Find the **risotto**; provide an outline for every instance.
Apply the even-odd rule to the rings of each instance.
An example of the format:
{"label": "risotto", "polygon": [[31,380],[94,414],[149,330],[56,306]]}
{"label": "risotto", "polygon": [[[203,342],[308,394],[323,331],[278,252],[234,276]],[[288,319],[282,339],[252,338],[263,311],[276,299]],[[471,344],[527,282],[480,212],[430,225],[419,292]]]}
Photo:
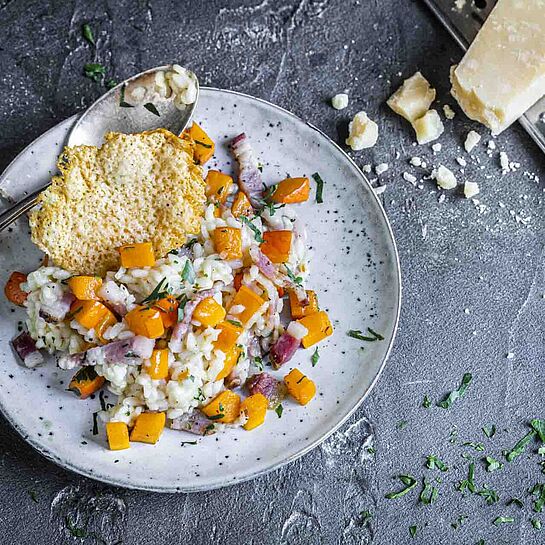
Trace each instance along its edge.
{"label": "risotto", "polygon": [[[303,406],[315,396],[316,384],[297,368],[279,379],[264,368],[280,369],[300,348],[307,349],[333,333],[327,314],[319,308],[317,294],[305,286],[309,266],[305,230],[295,211],[296,205],[309,199],[310,183],[307,177],[289,178],[267,188],[247,136],[241,134],[233,140],[231,148],[239,167],[237,184],[229,174],[209,169],[206,179],[207,203],[198,234],[189,236],[184,245],[157,259],[151,242],[141,241],[119,247],[119,268],[100,277],[80,275],[46,264],[30,274],[13,273],[5,289],[8,299],[27,308],[26,330],[13,340],[14,349],[26,366],[33,367],[44,362],[42,351],[55,355],[58,367],[75,372],[68,388],[83,400],[104,387],[117,396],[116,404],[101,412],[111,450],[127,449],[132,441],[156,443],[165,427],[206,436],[236,426],[249,431],[264,423],[267,411],[277,409],[286,394]],[[195,162],[204,163],[214,152],[207,134],[200,128],[195,142]]]}

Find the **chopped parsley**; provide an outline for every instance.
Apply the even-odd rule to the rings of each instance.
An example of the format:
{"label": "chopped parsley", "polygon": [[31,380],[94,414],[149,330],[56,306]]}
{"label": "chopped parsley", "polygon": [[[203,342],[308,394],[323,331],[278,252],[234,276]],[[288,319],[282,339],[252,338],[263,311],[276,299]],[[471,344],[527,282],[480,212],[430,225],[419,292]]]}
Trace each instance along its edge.
{"label": "chopped parsley", "polygon": [[451,523],[451,527],[455,530],[456,530],[464,524],[464,523],[469,517],[465,515],[460,515],[455,522]]}
{"label": "chopped parsley", "polygon": [[431,407],[431,402],[430,398],[426,395],[425,395],[422,403],[422,407],[427,409]]}
{"label": "chopped parsley", "polygon": [[540,441],[545,442],[545,420],[533,419],[530,423],[531,427],[535,430],[539,437]]}
{"label": "chopped parsley", "polygon": [[396,424],[396,428],[399,430],[401,430],[405,428],[407,426],[408,422],[409,421],[404,420],[401,420]]}
{"label": "chopped parsley", "polygon": [[302,285],[302,281],[303,281],[302,277],[298,276],[296,277],[291,269],[286,265],[284,265],[286,269],[288,276],[292,282],[293,281],[298,286]]}
{"label": "chopped parsley", "polygon": [[540,521],[537,519],[531,519],[531,523],[534,529],[540,530],[542,526],[541,521]]}
{"label": "chopped parsley", "polygon": [[194,140],[195,144],[196,144],[209,149],[213,147],[212,146],[211,144],[208,144],[199,140]]}
{"label": "chopped parsley", "polygon": [[320,357],[318,347],[316,347],[311,357],[311,362],[313,368],[318,362]]}
{"label": "chopped parsley", "polygon": [[242,323],[236,320],[228,319],[226,321],[233,325],[237,327],[242,327]]}
{"label": "chopped parsley", "polygon": [[274,409],[279,419],[280,417],[281,419],[283,412],[283,406],[284,405],[280,404]]}
{"label": "chopped parsley", "polygon": [[508,462],[512,462],[515,458],[521,455],[524,451],[526,447],[532,440],[537,433],[534,428],[530,431],[516,443],[512,449],[505,454],[505,456]]}
{"label": "chopped parsley", "polygon": [[459,482],[457,489],[463,493],[467,489],[472,493],[476,493],[476,487],[474,481],[475,465],[473,462],[469,464],[468,474],[468,478],[463,480]]}
{"label": "chopped parsley", "polygon": [[94,37],[93,32],[89,24],[86,23],[82,25],[82,34],[85,40],[87,40],[91,45],[95,45],[95,41]]}
{"label": "chopped parsley", "polygon": [[471,373],[464,373],[460,387],[456,390],[452,391],[446,398],[437,404],[440,407],[446,409],[450,408],[455,401],[462,398],[465,394],[466,391],[472,380],[472,376]]}
{"label": "chopped parsley", "polygon": [[84,76],[94,81],[95,82],[99,83],[105,75],[106,72],[105,67],[98,63],[86,63],[83,68]]}
{"label": "chopped parsley", "polygon": [[158,110],[154,104],[150,102],[144,104],[144,108],[153,114],[158,117],[160,117],[160,114]]}
{"label": "chopped parsley", "polygon": [[117,82],[113,79],[108,79],[105,83],[105,87],[109,90],[114,88],[115,86],[116,88]]}
{"label": "chopped parsley", "polygon": [[523,509],[524,505],[522,501],[518,498],[511,498],[507,503],[508,506],[512,504],[514,504],[518,507]]}
{"label": "chopped parsley", "polygon": [[428,455],[426,463],[426,467],[431,470],[435,469],[436,468],[443,472],[449,471],[448,470],[448,466],[442,461],[434,455]]}
{"label": "chopped parsley", "polygon": [[312,179],[313,178],[317,185],[316,192],[316,201],[319,205],[323,203],[323,192],[324,182],[319,173],[317,172],[313,174],[312,175]]}
{"label": "chopped parsley", "polygon": [[461,445],[468,447],[470,447],[474,449],[479,452],[483,452],[484,450],[484,446],[482,443],[474,442],[465,442]]}
{"label": "chopped parsley", "polygon": [[417,526],[415,525],[409,527],[409,533],[412,538],[414,538],[416,536],[417,532]]}
{"label": "chopped parsley", "polygon": [[485,461],[487,465],[486,467],[486,471],[491,472],[502,469],[503,467],[503,463],[502,463],[490,456],[485,456]]}
{"label": "chopped parsley", "polygon": [[38,503],[38,500],[36,491],[32,490],[31,490],[28,492],[33,502]]}
{"label": "chopped parsley", "polygon": [[256,356],[253,360],[254,364],[258,369],[258,370],[262,372],[264,368],[262,358],[258,356]]}
{"label": "chopped parsley", "polygon": [[243,222],[254,234],[254,236],[255,240],[259,243],[263,243],[264,241],[261,231],[253,224],[251,220],[250,220],[246,217],[242,215],[238,219]]}
{"label": "chopped parsley", "polygon": [[368,524],[372,518],[373,517],[372,513],[368,510],[365,510],[360,513],[361,520],[360,522],[362,526]]}
{"label": "chopped parsley", "polygon": [[499,500],[499,495],[494,490],[490,489],[489,489],[487,485],[483,485],[483,489],[479,491],[475,492],[480,496],[483,497],[488,505],[493,505],[493,504],[498,502]]}
{"label": "chopped parsley", "polygon": [[513,523],[514,521],[514,517],[498,516],[493,522],[494,525],[498,526],[501,524],[509,523]]}
{"label": "chopped parsley", "polygon": [[156,301],[165,297],[169,295],[169,284],[165,276],[156,286],[149,296],[145,298],[142,302],[142,304],[149,303]]}
{"label": "chopped parsley", "polygon": [[535,495],[537,494],[538,498],[534,502],[534,508],[533,506],[535,512],[541,513],[545,504],[545,484],[536,484],[529,490],[530,494]]}
{"label": "chopped parsley", "polygon": [[489,427],[485,427],[487,426],[481,428],[486,437],[491,438],[495,435],[496,431],[496,427],[497,426],[493,425]]}
{"label": "chopped parsley", "polygon": [[384,340],[383,336],[377,333],[368,327],[367,330],[370,335],[366,335],[361,332],[363,331],[357,330],[349,330],[347,334],[348,336],[362,341],[369,342],[373,342],[379,340],[379,341]]}
{"label": "chopped parsley", "polygon": [[438,488],[430,484],[430,482],[423,478],[423,488],[419,496],[419,501],[425,505],[429,505],[435,502],[437,498],[438,494]]}
{"label": "chopped parsley", "polygon": [[384,496],[388,499],[397,499],[402,497],[412,490],[417,486],[418,482],[413,476],[409,475],[399,475],[398,477],[405,486],[404,488],[396,492],[390,492]]}
{"label": "chopped parsley", "polygon": [[225,414],[220,412],[221,413],[215,414],[217,415],[208,416],[208,419],[211,420],[218,420],[225,417]]}
{"label": "chopped parsley", "polygon": [[194,284],[196,277],[194,269],[192,264],[190,260],[188,258],[181,273],[181,276],[182,280],[187,282],[190,284]]}

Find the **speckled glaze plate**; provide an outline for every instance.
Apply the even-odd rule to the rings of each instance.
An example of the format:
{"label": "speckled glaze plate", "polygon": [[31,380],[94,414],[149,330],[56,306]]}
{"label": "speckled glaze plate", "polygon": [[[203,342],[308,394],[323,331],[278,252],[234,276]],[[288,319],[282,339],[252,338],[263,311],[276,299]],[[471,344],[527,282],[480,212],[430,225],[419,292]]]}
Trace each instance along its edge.
{"label": "speckled glaze plate", "polygon": [[[93,434],[93,413],[101,408],[98,397],[81,401],[66,390],[71,373],[57,369],[53,361],[31,371],[18,365],[8,343],[17,334],[17,323],[25,314],[0,297],[0,407],[5,417],[32,446],[59,465],[87,476],[119,486],[165,492],[209,490],[250,479],[296,459],[314,447],[336,430],[358,407],[378,379],[393,343],[400,309],[400,276],[399,263],[392,232],[382,207],[367,180],[348,156],[319,130],[281,108],[247,95],[203,87],[195,117],[217,143],[216,155],[207,166],[231,172],[234,167],[226,144],[238,133],[246,131],[264,166],[263,174],[267,183],[277,182],[288,174],[300,176],[319,172],[325,182],[323,204],[316,204],[313,191],[309,202],[299,206],[299,213],[307,226],[313,255],[309,285],[318,292],[321,307],[327,310],[335,326],[334,335],[320,345],[320,361],[311,367],[311,350],[301,351],[276,375],[282,376],[297,365],[317,383],[318,395],[305,408],[286,399],[282,419],[270,410],[264,425],[250,432],[240,429],[199,439],[184,432],[166,430],[156,446],[134,443],[129,450],[113,452],[107,449],[104,430],[99,422],[97,434]],[[75,118],[71,118],[51,129],[23,151],[0,177],[0,191],[15,198],[40,185],[54,172],[56,159]],[[0,281],[3,285],[12,270],[30,271],[39,266],[42,255],[31,243],[26,219],[21,219],[9,233],[0,234]],[[382,334],[384,340],[366,344],[347,336],[348,329],[365,330],[368,326]],[[106,402],[114,402],[115,396],[107,393]]]}

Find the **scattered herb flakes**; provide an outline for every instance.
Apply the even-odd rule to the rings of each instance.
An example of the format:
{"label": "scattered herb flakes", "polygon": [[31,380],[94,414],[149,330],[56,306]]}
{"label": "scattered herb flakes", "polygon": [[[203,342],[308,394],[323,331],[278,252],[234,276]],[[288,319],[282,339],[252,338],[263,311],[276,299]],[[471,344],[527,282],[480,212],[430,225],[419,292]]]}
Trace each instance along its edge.
{"label": "scattered herb flakes", "polygon": [[257,226],[256,226],[247,218],[243,215],[242,214],[239,218],[239,220],[243,223],[248,226],[249,229],[254,233],[254,237],[257,242],[259,243],[263,243],[264,241],[263,236],[262,238],[262,233]]}
{"label": "scattered herb flakes", "polygon": [[436,405],[442,408],[447,409],[451,407],[455,401],[460,399],[464,396],[466,391],[472,380],[472,373],[464,373],[461,384],[458,389],[453,391],[443,400]]}
{"label": "scattered herb flakes", "polygon": [[93,435],[97,435],[98,433],[98,419],[97,421],[98,412],[94,412],[93,415],[93,424],[92,433]]}
{"label": "scattered herb flakes", "polygon": [[366,450],[369,454],[374,454],[376,453],[376,449],[373,447],[367,447]]}
{"label": "scattered herb flakes", "polygon": [[470,447],[479,452],[483,452],[484,450],[484,446],[482,443],[472,442],[465,442],[461,445],[468,447]]}
{"label": "scattered herb flakes", "polygon": [[520,508],[523,508],[524,506],[523,502],[518,498],[511,498],[507,503],[508,506],[512,504],[513,504]]}
{"label": "scattered herb flakes", "polygon": [[542,526],[541,521],[537,519],[531,519],[531,521],[530,521],[534,529],[541,530]]}
{"label": "scattered herb flakes", "polygon": [[449,442],[452,444],[456,443],[456,442],[458,438],[458,431],[456,426],[454,426],[451,430],[449,434]]}
{"label": "scattered herb flakes", "polygon": [[465,521],[469,518],[467,515],[459,515],[456,520],[455,522],[451,523],[451,527],[455,530],[456,530],[463,525]]}
{"label": "scattered herb flakes", "polygon": [[196,277],[192,262],[188,259],[187,259],[183,269],[181,273],[181,276],[182,280],[187,282],[192,285],[195,281]]}
{"label": "scattered herb flakes", "polygon": [[156,301],[165,297],[169,295],[169,285],[165,276],[156,286],[149,296],[145,298],[142,302],[142,304],[150,303]]}
{"label": "scattered herb flakes", "polygon": [[105,67],[98,63],[88,63],[84,65],[83,70],[84,76],[94,81],[95,82],[99,83],[105,75],[106,72]]}
{"label": "scattered herb flakes", "polygon": [[300,286],[301,285],[303,280],[302,277],[298,276],[296,277],[295,275],[287,265],[284,265],[286,269],[288,276],[295,284]]}
{"label": "scattered herb flakes", "polygon": [[363,526],[367,525],[371,520],[373,516],[371,512],[368,510],[363,510],[365,511],[361,511],[360,515],[361,519],[360,523]]}
{"label": "scattered herb flakes", "polygon": [[408,422],[409,421],[404,420],[401,420],[396,424],[396,428],[399,430],[401,430],[405,428],[407,426]]}
{"label": "scattered herb flakes", "polygon": [[436,469],[436,468],[443,472],[449,471],[448,470],[448,466],[442,461],[434,455],[429,455],[428,457],[427,455],[426,467],[431,470]]}
{"label": "scattered herb flakes", "polygon": [[496,431],[496,426],[494,425],[490,425],[492,426],[486,427],[486,426],[481,428],[486,437],[491,438],[495,435]]}
{"label": "scattered herb flakes", "polygon": [[384,340],[384,337],[380,334],[376,332],[372,329],[369,326],[367,329],[369,333],[373,336],[375,340],[379,340],[380,341]]}
{"label": "scattered herb flakes", "polygon": [[480,539],[476,544],[477,545],[486,545],[484,539]]}
{"label": "scattered herb flakes", "polygon": [[65,523],[66,527],[69,531],[72,536],[78,538],[83,538],[87,537],[87,533],[85,529],[76,527],[74,523],[72,521],[69,516],[65,516]]}
{"label": "scattered herb flakes", "polygon": [[108,79],[105,83],[105,87],[109,90],[114,88],[115,86],[116,88],[117,82],[113,79]]}
{"label": "scattered herb flakes", "polygon": [[431,407],[431,402],[430,398],[426,395],[425,395],[422,403],[422,407],[427,409]]}
{"label": "scattered herb flakes", "polygon": [[264,368],[262,358],[258,356],[256,356],[253,360],[254,365],[258,368],[258,370],[262,372]]}
{"label": "scattered herb flakes", "polygon": [[531,431],[526,434],[523,438],[519,440],[511,450],[505,454],[505,456],[508,462],[511,462],[517,457],[523,453],[526,447],[531,441],[537,433],[533,428]]}
{"label": "scattered herb flakes", "polygon": [[479,491],[475,492],[480,496],[483,497],[488,505],[493,505],[493,504],[498,502],[499,500],[499,496],[495,490],[489,489],[487,485],[483,485],[483,489]]}
{"label": "scattered herb flakes", "polygon": [[126,87],[124,84],[121,88],[120,93],[120,97],[119,106],[125,108],[132,108],[135,106],[130,104],[125,101],[125,93]]}
{"label": "scattered herb flakes", "polygon": [[500,462],[494,458],[490,456],[485,456],[485,461],[487,465],[486,467],[486,471],[491,472],[498,470],[503,468],[503,463]]}
{"label": "scattered herb flakes", "polygon": [[95,41],[93,32],[89,24],[86,23],[82,25],[82,35],[86,41],[87,40],[91,45],[95,45]]}
{"label": "scattered herb flakes", "polygon": [[33,502],[38,503],[38,500],[36,491],[32,490],[29,490],[28,492],[30,497]]}
{"label": "scattered herb flakes", "polygon": [[212,144],[208,144],[202,141],[198,140],[192,140],[196,143],[195,144],[202,146],[200,147],[208,148],[208,149],[212,148]]}
{"label": "scattered herb flakes", "polygon": [[374,332],[371,328],[366,328],[371,335],[366,335],[361,332],[363,331],[357,330],[349,330],[347,333],[348,336],[362,341],[369,342],[373,342],[379,340],[384,340],[383,336]]}
{"label": "scattered herb flakes", "polygon": [[312,367],[316,366],[317,362],[318,363],[320,356],[318,347],[316,347],[311,357],[311,361]]}
{"label": "scattered herb flakes", "polygon": [[280,404],[274,409],[279,419],[280,417],[281,419],[283,412],[283,406],[284,405]]}
{"label": "scattered herb flakes", "polygon": [[160,114],[157,108],[153,103],[149,102],[144,104],[144,108],[153,114],[158,117],[160,117]]}
{"label": "scattered herb flakes", "polygon": [[535,512],[541,513],[545,504],[545,484],[540,484],[538,483],[532,487],[529,492],[533,495],[538,495],[538,498],[534,502],[534,506],[533,508]]}
{"label": "scattered herb flakes", "polygon": [[323,191],[324,183],[325,183],[318,172],[317,172],[313,174],[312,173],[312,177],[316,183],[317,187],[316,188],[316,201],[319,205],[323,203]]}
{"label": "scattered herb flakes", "polygon": [[463,493],[467,488],[471,493],[475,493],[476,489],[474,481],[475,465],[473,462],[469,464],[468,473],[468,478],[460,481],[457,487],[458,490]]}
{"label": "scattered herb flakes", "polygon": [[414,538],[416,536],[417,532],[417,526],[415,525],[409,527],[409,533],[412,538]]}
{"label": "scattered herb flakes", "polygon": [[425,505],[429,505],[435,502],[437,498],[438,494],[438,487],[432,486],[430,482],[423,478],[423,488],[419,496],[419,501]]}
{"label": "scattered herb flakes", "polygon": [[531,427],[535,430],[539,437],[540,441],[545,442],[545,420],[536,419],[532,419],[530,423]]}
{"label": "scattered herb flakes", "polygon": [[514,521],[514,517],[498,516],[493,522],[494,525],[498,526],[502,524],[509,523],[513,523]]}
{"label": "scattered herb flakes", "polygon": [[409,475],[399,475],[398,477],[405,486],[404,488],[399,491],[395,492],[390,492],[384,496],[388,499],[397,499],[402,497],[416,487],[418,482],[413,476]]}
{"label": "scattered herb flakes", "polygon": [[237,327],[242,327],[242,326],[241,322],[237,321],[238,320],[227,319],[226,321]]}

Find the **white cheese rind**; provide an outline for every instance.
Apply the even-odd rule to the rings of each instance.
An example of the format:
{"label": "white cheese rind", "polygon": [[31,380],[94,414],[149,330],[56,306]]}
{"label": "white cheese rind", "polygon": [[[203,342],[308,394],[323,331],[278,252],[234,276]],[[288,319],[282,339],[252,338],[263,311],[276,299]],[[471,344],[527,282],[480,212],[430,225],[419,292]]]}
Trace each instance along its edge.
{"label": "white cheese rind", "polygon": [[435,89],[431,88],[429,82],[424,78],[420,72],[416,72],[413,76],[404,81],[401,87],[388,99],[387,104],[392,110],[411,122],[423,116],[428,110],[431,104],[435,99],[436,93]]}
{"label": "white cheese rind", "polygon": [[519,117],[545,94],[545,0],[499,0],[459,65],[451,68],[452,94],[468,117],[482,123],[491,129],[493,134],[499,134]]}

